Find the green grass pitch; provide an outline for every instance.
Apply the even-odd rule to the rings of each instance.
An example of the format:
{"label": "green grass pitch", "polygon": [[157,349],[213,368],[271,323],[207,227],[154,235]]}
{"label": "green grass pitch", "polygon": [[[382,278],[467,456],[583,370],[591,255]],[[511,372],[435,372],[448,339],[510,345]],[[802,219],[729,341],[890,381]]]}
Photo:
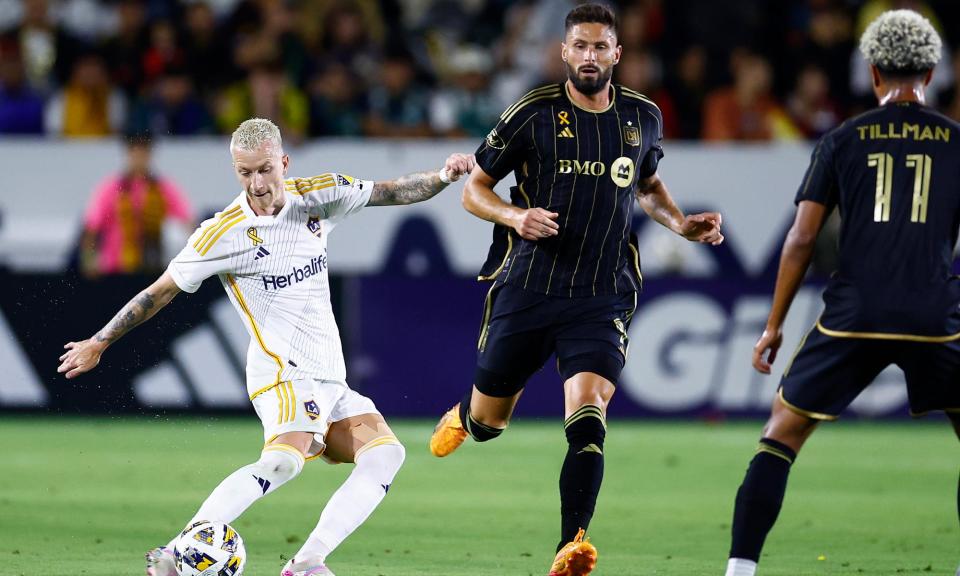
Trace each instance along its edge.
{"label": "green grass pitch", "polygon": [[[5,416],[0,422],[0,575],[142,575],[144,550],[164,542],[185,523],[212,488],[236,467],[257,459],[261,437],[256,418],[204,419],[90,419]],[[566,446],[560,422],[517,421],[502,438],[484,445],[469,443],[448,459],[433,459],[425,449],[432,422],[392,422],[407,447],[407,461],[381,507],[328,561],[334,571],[345,576],[544,576],[550,564],[559,528],[557,477]],[[762,576],[849,574],[953,574],[960,559],[960,535],[956,507],[958,445],[949,426],[940,417],[920,423],[884,424],[841,423],[825,426],[815,434],[795,465],[781,519],[770,536],[761,565]],[[759,434],[760,425],[613,421],[607,436],[605,481],[590,534],[599,551],[598,576],[722,574],[726,558],[732,502]],[[327,498],[352,467],[310,463],[302,476],[253,507],[235,523],[248,548],[247,576],[277,576],[285,555],[292,554],[313,527]]]}

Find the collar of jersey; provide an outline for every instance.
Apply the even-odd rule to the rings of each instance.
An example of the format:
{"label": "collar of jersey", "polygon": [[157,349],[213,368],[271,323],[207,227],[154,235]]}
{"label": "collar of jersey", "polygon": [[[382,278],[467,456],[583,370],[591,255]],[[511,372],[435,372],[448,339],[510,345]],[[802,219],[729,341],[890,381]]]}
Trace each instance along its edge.
{"label": "collar of jersey", "polygon": [[600,114],[608,111],[613,107],[617,93],[615,85],[611,83],[610,86],[611,91],[610,102],[607,107],[601,110],[594,110],[586,108],[576,103],[569,93],[569,85],[564,81],[564,91],[567,98],[573,106],[589,113]]}
{"label": "collar of jersey", "polygon": [[250,206],[245,192],[241,191],[239,198],[240,207],[244,214],[254,222],[266,223],[274,221],[284,215],[292,203],[291,195],[284,190],[283,193],[287,196],[284,205],[278,213],[274,215],[257,215]]}

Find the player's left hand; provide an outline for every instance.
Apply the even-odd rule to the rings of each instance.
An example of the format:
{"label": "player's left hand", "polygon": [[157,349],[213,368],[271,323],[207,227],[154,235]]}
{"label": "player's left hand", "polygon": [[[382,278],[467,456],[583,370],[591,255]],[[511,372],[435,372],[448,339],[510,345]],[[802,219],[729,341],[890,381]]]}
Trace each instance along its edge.
{"label": "player's left hand", "polygon": [[708,243],[715,246],[719,245],[723,242],[724,238],[720,230],[721,228],[722,217],[720,213],[714,212],[705,212],[686,216],[679,230],[680,235],[689,240],[704,243]]}
{"label": "player's left hand", "polygon": [[81,374],[93,369],[98,365],[104,349],[103,345],[93,338],[77,342],[69,342],[63,347],[68,350],[59,359],[61,363],[57,370],[58,373],[65,373],[66,378],[70,379]]}
{"label": "player's left hand", "polygon": [[770,374],[772,364],[775,360],[783,339],[782,331],[780,328],[767,326],[763,333],[754,347],[752,361],[753,367],[759,372],[763,374]]}
{"label": "player's left hand", "polygon": [[470,154],[454,153],[447,158],[444,167],[448,178],[451,182],[455,182],[462,176],[470,173],[476,164],[475,154]]}

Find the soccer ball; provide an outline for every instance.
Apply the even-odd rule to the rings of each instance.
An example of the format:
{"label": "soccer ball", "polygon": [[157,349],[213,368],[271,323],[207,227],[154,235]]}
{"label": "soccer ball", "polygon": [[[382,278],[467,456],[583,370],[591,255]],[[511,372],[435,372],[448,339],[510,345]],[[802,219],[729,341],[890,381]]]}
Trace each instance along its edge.
{"label": "soccer ball", "polygon": [[177,571],[182,576],[242,576],[246,558],[244,544],[238,532],[226,523],[201,521],[189,526],[182,531],[174,547],[174,553]]}

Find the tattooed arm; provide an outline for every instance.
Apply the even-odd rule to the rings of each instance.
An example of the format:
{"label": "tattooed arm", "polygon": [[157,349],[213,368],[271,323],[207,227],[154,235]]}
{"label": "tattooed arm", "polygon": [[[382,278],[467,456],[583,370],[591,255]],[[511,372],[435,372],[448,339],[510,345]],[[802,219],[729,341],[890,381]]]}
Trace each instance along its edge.
{"label": "tattooed arm", "polygon": [[68,351],[60,357],[61,364],[58,368],[58,373],[66,373],[66,378],[72,378],[90,370],[97,366],[103,353],[107,347],[135,327],[152,317],[181,291],[167,271],[159,279],[127,303],[103,328],[90,338],[79,342],[69,342],[63,347]]}
{"label": "tattooed arm", "polygon": [[[476,163],[473,155],[459,154],[453,154],[447,159],[443,169],[439,171],[418,173],[403,176],[395,180],[375,183],[367,206],[403,205],[424,201],[430,199],[464,174],[468,174]],[[444,171],[449,182],[444,182],[439,175]]]}

